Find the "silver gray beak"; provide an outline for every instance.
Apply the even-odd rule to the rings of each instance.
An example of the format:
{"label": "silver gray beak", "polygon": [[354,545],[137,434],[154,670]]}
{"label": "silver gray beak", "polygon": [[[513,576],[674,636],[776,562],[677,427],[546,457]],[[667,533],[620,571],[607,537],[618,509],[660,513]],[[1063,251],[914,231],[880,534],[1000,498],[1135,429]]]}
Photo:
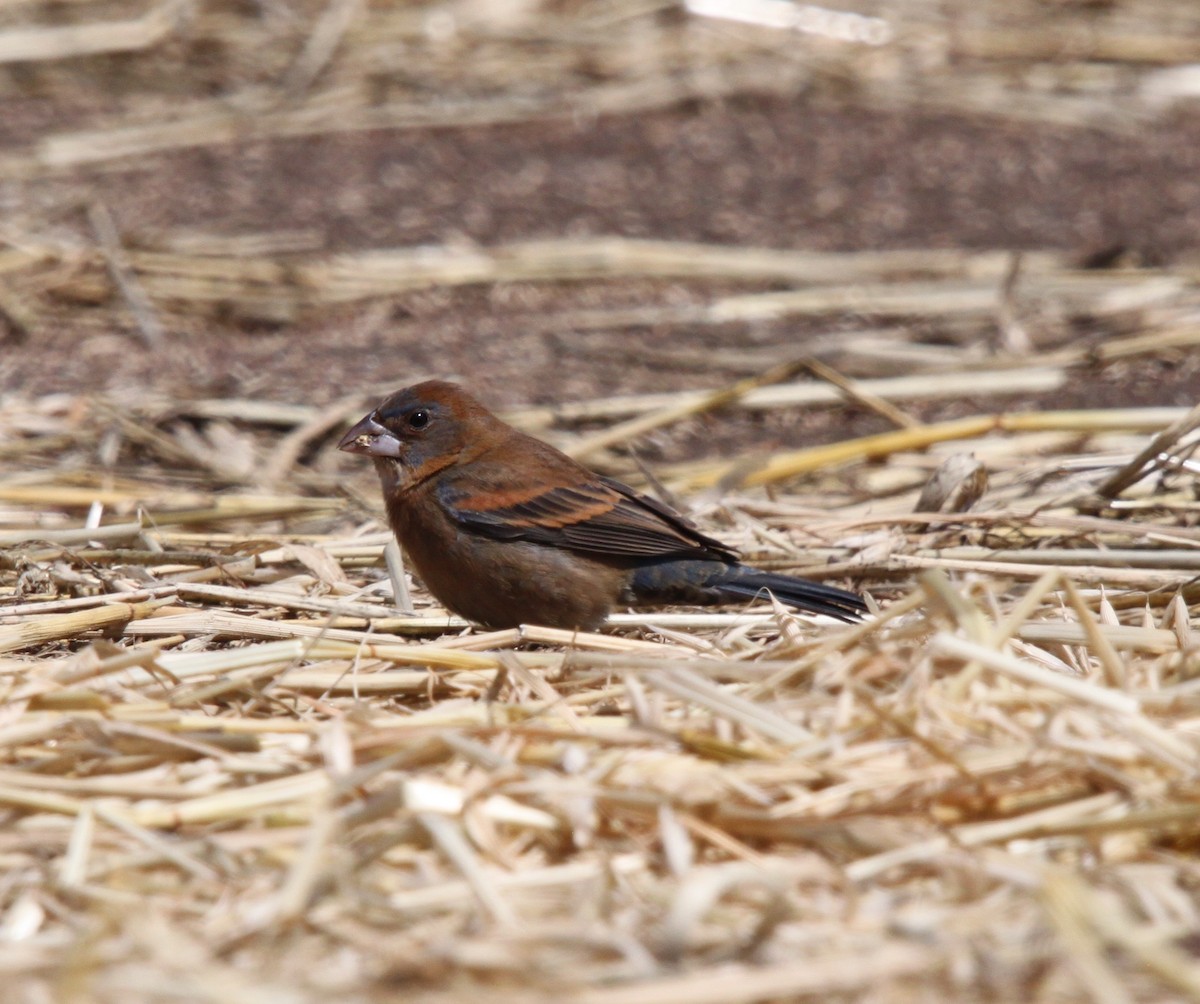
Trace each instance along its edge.
{"label": "silver gray beak", "polygon": [[373,412],[364,417],[345,434],[338,445],[338,449],[346,452],[376,457],[400,458],[402,450],[402,442],[377,421]]}

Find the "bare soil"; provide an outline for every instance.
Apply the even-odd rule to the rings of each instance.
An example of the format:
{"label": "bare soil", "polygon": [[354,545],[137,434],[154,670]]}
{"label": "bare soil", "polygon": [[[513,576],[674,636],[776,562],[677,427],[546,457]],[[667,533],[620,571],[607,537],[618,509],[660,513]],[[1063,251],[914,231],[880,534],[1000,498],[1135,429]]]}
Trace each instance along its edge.
{"label": "bare soil", "polygon": [[[366,133],[221,145],[170,154],[124,168],[0,183],[0,201],[89,241],[83,207],[96,200],[106,205],[130,246],[157,246],[169,235],[195,232],[222,237],[297,233],[307,249],[335,251],[428,243],[493,244],[530,238],[601,234],[832,251],[920,248],[1060,250],[1093,268],[1194,261],[1200,235],[1200,116],[1179,116],[1129,134],[993,121],[913,110],[869,111],[813,99],[746,96],[639,115],[490,127]],[[185,397],[216,394],[324,404],[360,389],[369,396],[432,374],[459,378],[497,407],[645,391],[713,386],[745,373],[722,364],[739,350],[752,360],[800,356],[811,336],[885,323],[885,318],[850,316],[705,328],[682,326],[577,332],[554,321],[579,309],[704,301],[718,289],[714,282],[638,280],[550,286],[527,284],[414,292],[279,324],[230,316],[168,317],[169,338],[163,351],[139,351],[133,322],[113,331],[110,314],[71,304],[33,334],[10,333],[0,357],[0,389],[34,394],[90,388],[122,394],[154,389]],[[1200,395],[1200,363],[1187,356],[1083,369],[1056,407],[1191,403]],[[712,447],[793,445],[843,434],[846,414],[709,419],[681,429],[666,447],[676,457]],[[57,124],[57,106],[32,98],[5,109],[6,136],[24,141]],[[1069,330],[1030,330],[1035,340],[1099,342],[1117,332],[1081,317]],[[970,405],[912,403],[922,418],[952,416]],[[881,427],[881,420],[850,411],[855,432]],[[1034,397],[1011,401],[1014,408],[1046,403]]]}

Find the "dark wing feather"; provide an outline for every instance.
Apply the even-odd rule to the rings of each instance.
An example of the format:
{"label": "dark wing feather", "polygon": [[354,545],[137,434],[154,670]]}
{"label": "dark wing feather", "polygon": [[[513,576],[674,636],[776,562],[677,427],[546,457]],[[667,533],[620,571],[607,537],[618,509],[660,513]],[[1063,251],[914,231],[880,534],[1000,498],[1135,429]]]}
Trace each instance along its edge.
{"label": "dark wing feather", "polygon": [[468,495],[449,484],[438,487],[438,498],[447,513],[462,527],[495,539],[524,540],[601,558],[608,557],[633,561],[680,557],[694,557],[732,561],[737,556],[731,549],[699,532],[683,517],[661,504],[611,479],[599,478],[582,483],[555,487],[524,497],[485,495],[481,497]]}

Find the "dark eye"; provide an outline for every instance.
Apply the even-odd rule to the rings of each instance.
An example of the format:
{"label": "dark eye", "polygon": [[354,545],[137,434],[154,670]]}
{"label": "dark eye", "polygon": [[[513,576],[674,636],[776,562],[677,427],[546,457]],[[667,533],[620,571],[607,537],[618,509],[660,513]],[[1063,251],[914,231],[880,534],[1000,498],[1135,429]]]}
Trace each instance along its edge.
{"label": "dark eye", "polygon": [[427,426],[430,417],[428,412],[424,410],[418,410],[413,412],[409,415],[407,420],[410,427],[414,429],[421,429]]}

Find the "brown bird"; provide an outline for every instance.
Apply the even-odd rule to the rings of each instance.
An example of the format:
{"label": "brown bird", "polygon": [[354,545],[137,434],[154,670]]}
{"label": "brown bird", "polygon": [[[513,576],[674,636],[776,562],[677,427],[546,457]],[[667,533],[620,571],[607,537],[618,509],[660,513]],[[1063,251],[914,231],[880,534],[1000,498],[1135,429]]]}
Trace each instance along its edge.
{"label": "brown bird", "polygon": [[380,478],[390,526],[427,588],[450,610],[491,629],[531,623],[568,629],[591,629],[603,622],[617,603],[710,603],[743,599],[771,593],[791,607],[851,621],[867,610],[860,596],[814,581],[756,570],[739,563],[735,550],[702,533],[677,512],[615,480],[595,474],[555,448],[506,424],[453,383],[428,381],[394,393],[346,433],[338,449],[372,457]]}

